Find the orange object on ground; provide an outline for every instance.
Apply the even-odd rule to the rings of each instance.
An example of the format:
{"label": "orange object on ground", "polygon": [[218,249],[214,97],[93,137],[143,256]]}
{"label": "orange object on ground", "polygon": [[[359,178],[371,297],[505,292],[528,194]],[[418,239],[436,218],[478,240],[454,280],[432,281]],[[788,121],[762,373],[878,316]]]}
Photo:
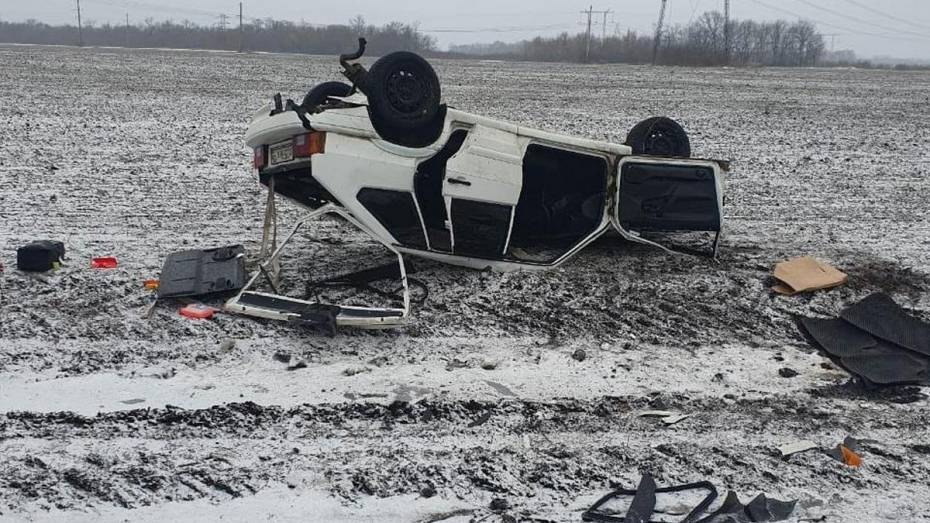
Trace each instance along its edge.
{"label": "orange object on ground", "polygon": [[862,461],[860,456],[854,452],[844,445],[839,445],[843,463],[850,467],[859,467]]}
{"label": "orange object on ground", "polygon": [[96,257],[91,259],[91,268],[102,269],[108,269],[117,267],[117,259],[114,257]]}
{"label": "orange object on ground", "polygon": [[211,319],[215,312],[214,308],[198,303],[188,305],[180,309],[179,312],[182,316],[193,319]]}
{"label": "orange object on ground", "polygon": [[159,289],[160,281],[156,279],[147,279],[149,280],[144,280],[143,284],[145,290],[155,290]]}

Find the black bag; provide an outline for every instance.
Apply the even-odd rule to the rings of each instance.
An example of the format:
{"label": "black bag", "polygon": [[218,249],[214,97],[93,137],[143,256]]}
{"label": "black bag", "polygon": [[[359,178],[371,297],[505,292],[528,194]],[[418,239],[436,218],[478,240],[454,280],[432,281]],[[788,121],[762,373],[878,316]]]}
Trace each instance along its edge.
{"label": "black bag", "polygon": [[19,270],[35,272],[42,272],[50,270],[65,257],[65,248],[63,243],[58,241],[43,240],[30,243],[17,249],[17,267]]}

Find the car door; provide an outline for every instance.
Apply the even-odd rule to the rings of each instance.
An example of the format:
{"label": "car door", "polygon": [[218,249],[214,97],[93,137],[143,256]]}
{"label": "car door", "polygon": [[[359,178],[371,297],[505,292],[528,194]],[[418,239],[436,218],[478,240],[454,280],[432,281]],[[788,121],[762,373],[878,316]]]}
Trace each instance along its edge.
{"label": "car door", "polygon": [[523,172],[523,148],[515,126],[491,127],[479,124],[472,129],[459,152],[448,161],[443,187],[443,196],[451,225],[453,254],[464,256],[494,259],[502,258],[507,249],[515,207],[520,197]]}
{"label": "car door", "polygon": [[723,183],[723,172],[718,162],[708,160],[629,156],[621,159],[618,166],[617,205],[613,218],[614,224],[625,237],[642,242],[642,233],[652,231],[706,231],[715,233],[714,249],[716,250],[716,238],[722,229]]}

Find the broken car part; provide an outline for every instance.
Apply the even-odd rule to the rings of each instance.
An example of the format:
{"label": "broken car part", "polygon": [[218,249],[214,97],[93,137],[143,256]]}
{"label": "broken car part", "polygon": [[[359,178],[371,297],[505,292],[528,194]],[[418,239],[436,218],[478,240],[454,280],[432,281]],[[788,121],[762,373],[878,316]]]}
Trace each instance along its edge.
{"label": "broken car part", "polygon": [[[770,498],[764,494],[760,494],[747,504],[743,504],[735,493],[730,491],[722,504],[716,511],[702,518],[717,497],[716,488],[709,482],[705,481],[670,487],[658,488],[650,474],[644,474],[636,490],[618,489],[602,497],[581,515],[583,520],[607,523],[648,523],[657,509],[657,495],[695,491],[703,491],[708,494],[677,523],[749,523],[782,521],[790,517],[796,507],[797,501],[782,501]],[[605,506],[609,501],[626,497],[633,497],[623,516],[607,514]]]}
{"label": "broken car part", "polygon": [[729,491],[722,505],[713,513],[707,517],[698,521],[697,523],[754,523],[783,521],[790,517],[796,507],[797,501],[782,501],[770,498],[764,494],[760,494],[744,505],[735,492]]}
{"label": "broken car part", "polygon": [[[706,511],[717,497],[717,491],[711,482],[704,481],[669,487],[658,488],[651,475],[644,474],[636,490],[618,489],[611,492],[599,499],[587,510],[582,515],[583,521],[590,521],[606,523],[646,523],[650,521],[655,509],[657,501],[657,494],[678,493],[688,491],[703,491],[708,494],[679,523],[695,523],[699,515]],[[632,500],[623,517],[612,515],[605,512],[605,506],[609,501],[630,496]]]}
{"label": "broken car part", "polygon": [[199,296],[241,289],[245,282],[246,274],[244,262],[245,250],[242,245],[227,246],[203,250],[188,250],[172,253],[165,259],[156,293],[160,299],[169,298]]}
{"label": "broken car part", "polygon": [[90,264],[91,268],[100,269],[112,269],[118,267],[118,262],[116,258],[111,256],[104,256],[102,257],[96,257],[92,258]]}
{"label": "broken car part", "polygon": [[48,240],[41,240],[32,242],[17,249],[17,269],[30,272],[44,272],[55,268],[63,259],[65,255],[65,248],[63,242]]}
{"label": "broken car part", "polygon": [[930,381],[930,325],[911,316],[885,294],[874,294],[849,307],[841,313],[841,318],[823,319],[800,317],[798,321],[799,328],[811,344],[837,361],[840,365],[869,384],[888,385],[923,383]]}
{"label": "broken car part", "polygon": [[382,242],[397,258],[400,283],[403,304],[403,308],[381,308],[338,305],[307,301],[278,294],[263,293],[250,290],[262,275],[271,283],[272,278],[270,270],[277,262],[283,251],[300,229],[310,221],[325,215],[338,215],[367,234],[372,234],[368,228],[345,210],[331,203],[312,212],[294,226],[288,235],[266,259],[261,262],[258,269],[235,297],[226,302],[224,308],[228,311],[262,318],[281,320],[321,329],[332,335],[336,326],[348,326],[364,328],[387,328],[402,325],[409,316],[410,298],[407,274],[401,253],[389,243]]}

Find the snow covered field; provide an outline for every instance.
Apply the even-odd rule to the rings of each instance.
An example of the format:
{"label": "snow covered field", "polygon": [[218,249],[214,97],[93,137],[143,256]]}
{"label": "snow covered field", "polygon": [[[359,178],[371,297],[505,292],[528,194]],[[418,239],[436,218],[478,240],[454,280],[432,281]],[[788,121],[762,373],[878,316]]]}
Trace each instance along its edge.
{"label": "snow covered field", "polygon": [[[631,488],[647,470],[663,485],[708,479],[719,489],[800,500],[796,517],[830,521],[930,521],[930,389],[911,388],[872,393],[850,384],[846,374],[809,349],[792,324],[791,314],[830,315],[875,291],[888,292],[903,305],[930,320],[930,73],[844,70],[700,69],[436,61],[447,103],[457,108],[559,132],[622,143],[629,128],[644,117],[667,113],[689,129],[695,156],[732,159],[721,261],[674,256],[612,238],[603,238],[557,271],[497,275],[420,262],[416,276],[429,286],[429,298],[404,330],[372,333],[345,331],[330,339],[284,325],[225,315],[203,323],[184,319],[167,303],[146,319],[142,280],[156,277],[166,254],[180,249],[240,243],[257,253],[264,195],[252,175],[242,138],[249,115],[278,91],[298,99],[312,84],[338,78],[338,63],[327,57],[0,46],[0,334],[0,520],[200,520],[437,521],[502,520],[578,521],[582,510],[617,483]],[[848,286],[794,299],[771,295],[767,276],[775,262],[804,253],[824,258],[850,274]],[[337,223],[323,223],[305,252],[330,270],[383,254],[371,241]],[[30,277],[15,270],[15,248],[34,239],[64,240],[70,261],[56,273]],[[848,468],[816,450],[781,459],[775,447],[803,439],[831,448],[849,434],[866,439],[861,469]],[[673,426],[635,414],[651,408],[693,415]],[[89,258],[105,254],[120,259],[116,270],[90,270]],[[305,360],[308,367],[289,371],[281,356]],[[503,515],[488,509],[495,497],[507,501]],[[284,223],[298,215],[282,204]]]}

